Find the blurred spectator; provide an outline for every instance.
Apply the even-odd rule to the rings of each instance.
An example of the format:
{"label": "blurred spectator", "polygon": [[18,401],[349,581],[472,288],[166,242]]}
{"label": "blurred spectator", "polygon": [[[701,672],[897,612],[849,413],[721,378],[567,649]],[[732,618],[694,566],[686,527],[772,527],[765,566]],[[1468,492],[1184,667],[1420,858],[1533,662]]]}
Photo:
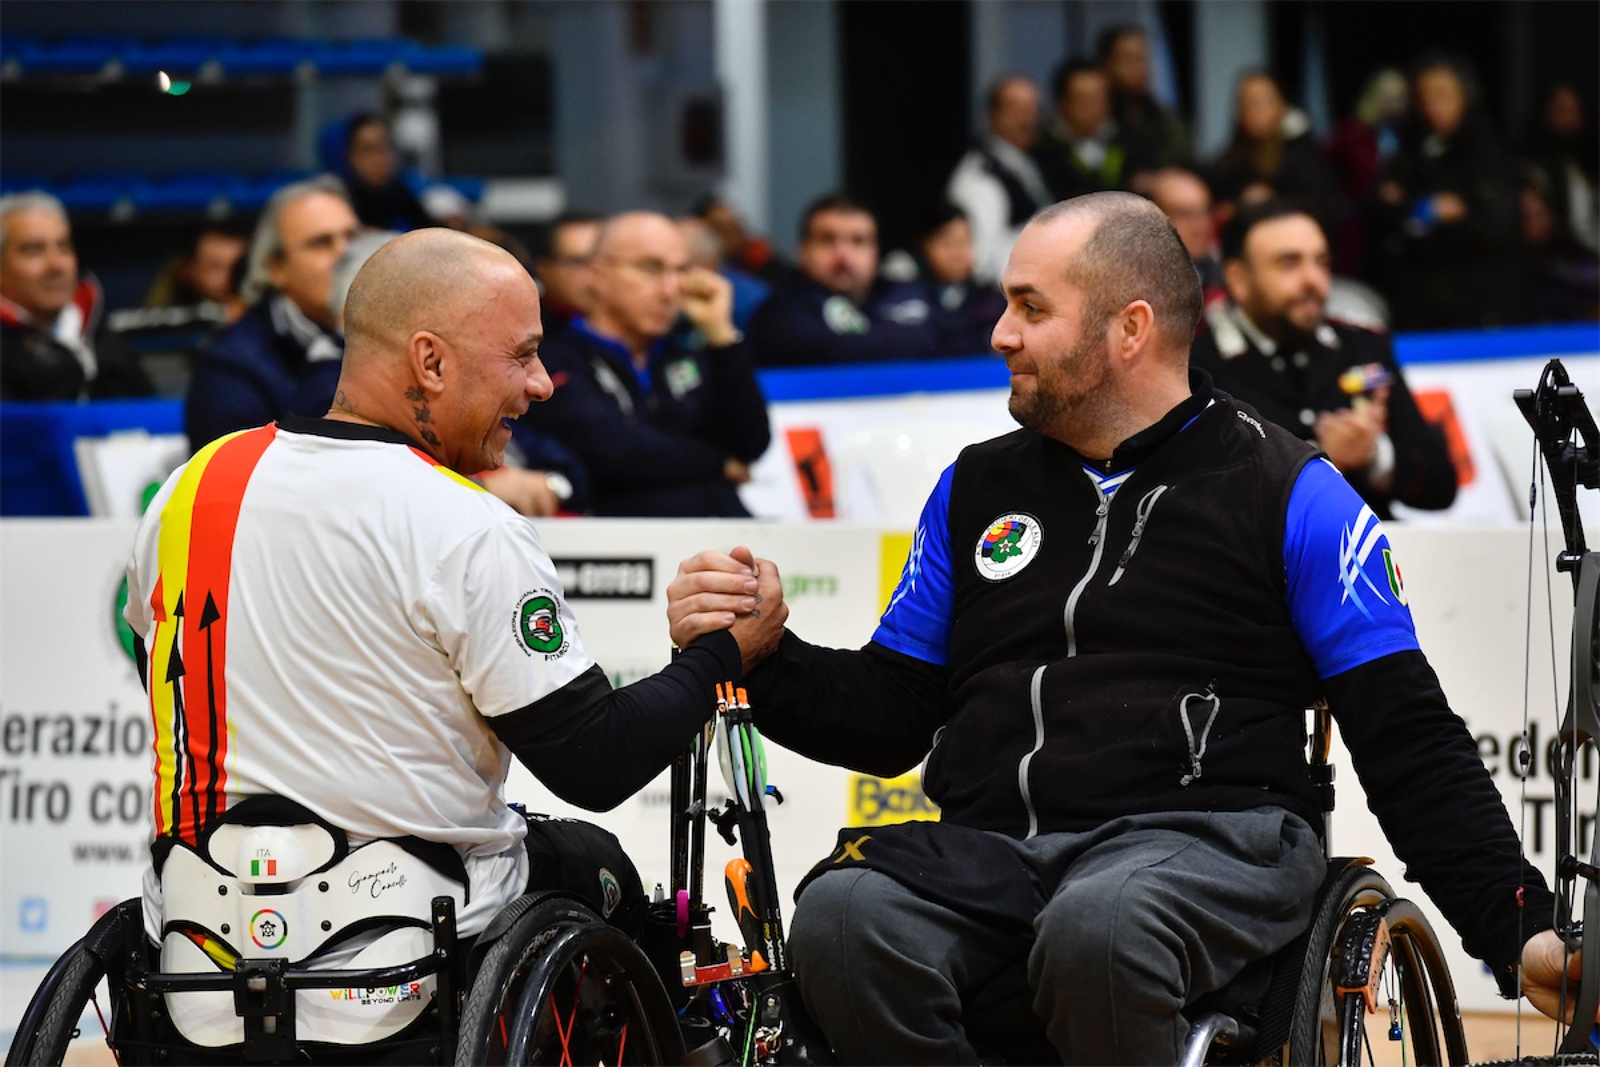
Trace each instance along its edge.
{"label": "blurred spectator", "polygon": [[541,313],[546,336],[551,338],[572,319],[585,313],[592,303],[592,257],[601,226],[601,216],[589,212],[571,211],[557,217],[548,226],[543,247],[536,263],[536,274],[541,288]]}
{"label": "blurred spectator", "polygon": [[1109,80],[1103,69],[1087,60],[1069,60],[1057,68],[1052,80],[1056,113],[1041,133],[1036,155],[1042,175],[1056,201],[1089,192],[1125,188],[1128,176],[1149,166],[1147,159],[1131,159],[1111,113]]}
{"label": "blurred spectator", "polygon": [[1528,161],[1544,174],[1548,202],[1558,229],[1578,245],[1591,251],[1600,250],[1600,143],[1596,123],[1584,99],[1575,86],[1562,82],[1551,87],[1545,96],[1528,147]]}
{"label": "blurred spectator", "polygon": [[1011,74],[996,81],[988,93],[988,132],[958,163],[947,184],[946,195],[951,202],[963,210],[970,224],[976,253],[975,276],[985,281],[999,281],[1015,239],[1024,224],[1037,212],[1054,200],[1031,153],[1038,142],[1039,95],[1031,80]]}
{"label": "blurred spectator", "polygon": [[1364,274],[1369,238],[1365,214],[1375,192],[1378,175],[1398,149],[1402,127],[1407,115],[1409,91],[1404,75],[1394,68],[1379,68],[1363,87],[1353,112],[1336,126],[1323,151],[1337,183],[1337,202],[1334,208],[1332,239],[1335,266],[1341,274]]}
{"label": "blurred spectator", "polygon": [[771,243],[763,238],[749,235],[734,208],[724,200],[709,193],[695,205],[691,213],[704,219],[717,235],[722,245],[722,263],[773,285],[786,279],[787,267],[776,255]]}
{"label": "blurred spectator", "polygon": [[68,216],[59,199],[41,192],[29,192],[0,197],[0,400],[62,401],[150,395],[152,388],[146,376],[104,324],[103,294],[93,277],[80,277]]}
{"label": "blurred spectator", "polygon": [[976,253],[968,218],[959,207],[945,202],[937,207],[924,228],[920,243],[920,262],[924,278],[940,310],[948,320],[945,347],[952,352],[975,355],[989,352],[992,332],[1005,307],[1005,299],[996,285],[977,281],[974,271]]}
{"label": "blurred spectator", "polygon": [[893,281],[878,277],[879,255],[876,220],[866,207],[844,194],[832,194],[811,202],[801,218],[798,277],[775,291],[752,322],[751,337],[755,358],[764,366],[867,362],[927,358],[942,354],[940,329],[927,288],[917,282]]}
{"label": "blurred spectator", "polygon": [[1390,519],[1392,501],[1429,510],[1448,507],[1456,497],[1456,474],[1441,430],[1424,420],[1398,368],[1387,336],[1328,321],[1323,317],[1331,283],[1329,244],[1315,218],[1302,208],[1278,199],[1244,206],[1223,228],[1222,250],[1230,302],[1210,308],[1191,352],[1192,364],[1211,373],[1218,387],[1253,406],[1261,415],[1322,448],[1377,515]]}
{"label": "blurred spectator", "polygon": [[1546,171],[1534,165],[1524,169],[1519,184],[1522,232],[1521,275],[1528,315],[1535,321],[1559,322],[1595,319],[1600,316],[1600,259],[1593,250],[1582,245],[1552,206],[1558,200]]}
{"label": "blurred spectator", "polygon": [[722,261],[722,246],[718,235],[702,217],[690,215],[679,218],[676,222],[687,249],[692,266],[720,273],[733,287],[733,323],[741,333],[749,329],[755,313],[771,294],[771,286],[760,279]]}
{"label": "blurred spectator", "polygon": [[1226,299],[1221,262],[1217,249],[1209,188],[1196,174],[1180,168],[1170,167],[1149,174],[1140,182],[1140,190],[1159,207],[1172,223],[1194,262],[1202,284],[1206,307]]}
{"label": "blurred spectator", "polygon": [[1097,60],[1108,77],[1111,94],[1111,113],[1131,158],[1140,161],[1141,167],[1188,167],[1192,161],[1189,137],[1182,119],[1157,101],[1149,89],[1150,45],[1147,31],[1139,25],[1125,24],[1103,30],[1097,42]]}
{"label": "blurred spectator", "polygon": [[1210,182],[1222,218],[1227,218],[1241,203],[1259,201],[1276,196],[1294,198],[1309,208],[1324,226],[1331,218],[1332,176],[1312,134],[1309,119],[1302,110],[1289,107],[1276,80],[1264,71],[1245,73],[1237,85],[1235,129],[1230,143],[1214,164]]}
{"label": "blurred spectator", "polygon": [[[682,236],[671,220],[656,214],[630,213],[606,221],[594,252],[592,309],[542,345],[541,356],[555,386],[553,396],[524,417],[532,426],[557,438],[583,461],[591,480],[594,513],[611,516],[748,516],[735,487],[750,479],[749,466],[766,450],[771,438],[766,409],[743,338],[732,324],[732,285],[716,273],[691,266]],[[681,313],[690,328],[676,328]]]}
{"label": "blurred spectator", "polygon": [[236,290],[237,269],[247,249],[247,238],[236,226],[223,222],[208,222],[190,229],[181,252],[165,264],[145,298],[144,306],[152,308],[191,307],[204,303],[216,304],[225,309],[228,322],[236,321],[244,312],[246,306]]}
{"label": "blurred spectator", "polygon": [[242,295],[252,304],[242,318],[218,338],[196,359],[185,410],[185,428],[194,449],[226,433],[262,425],[289,414],[317,417],[328,411],[339,376],[343,350],[331,304],[333,270],[360,226],[337,178],[323,176],[285,186],[273,195],[264,208],[251,243]]}
{"label": "blurred spectator", "polygon": [[319,139],[319,156],[324,169],[342,179],[346,184],[348,200],[362,225],[381,230],[404,231],[438,224],[403,181],[391,139],[388,123],[377,115],[363,112],[336,121],[325,127]]}
{"label": "blurred spectator", "polygon": [[1509,162],[1477,100],[1473,81],[1462,62],[1436,53],[1418,63],[1413,80],[1415,118],[1378,186],[1382,251],[1389,261],[1385,272],[1398,330],[1469,328],[1502,324],[1518,317],[1517,287],[1505,284],[1503,274],[1517,238],[1518,203]]}

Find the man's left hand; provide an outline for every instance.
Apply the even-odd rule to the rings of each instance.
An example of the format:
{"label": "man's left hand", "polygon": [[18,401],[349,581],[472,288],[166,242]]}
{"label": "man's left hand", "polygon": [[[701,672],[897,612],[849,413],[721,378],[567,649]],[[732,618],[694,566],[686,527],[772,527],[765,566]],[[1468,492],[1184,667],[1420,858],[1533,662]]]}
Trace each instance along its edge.
{"label": "man's left hand", "polygon": [[1544,930],[1525,942],[1521,955],[1521,988],[1531,1004],[1544,1015],[1557,1019],[1561,1009],[1562,965],[1566,960],[1567,994],[1565,1008],[1566,1018],[1559,1020],[1571,1025],[1577,981],[1581,974],[1581,955],[1575,951],[1568,956],[1565,944],[1553,930]]}
{"label": "man's left hand", "polygon": [[682,308],[685,314],[703,334],[711,347],[724,347],[739,339],[732,320],[733,292],[731,283],[716,272],[700,267],[691,268],[683,280],[681,290]]}

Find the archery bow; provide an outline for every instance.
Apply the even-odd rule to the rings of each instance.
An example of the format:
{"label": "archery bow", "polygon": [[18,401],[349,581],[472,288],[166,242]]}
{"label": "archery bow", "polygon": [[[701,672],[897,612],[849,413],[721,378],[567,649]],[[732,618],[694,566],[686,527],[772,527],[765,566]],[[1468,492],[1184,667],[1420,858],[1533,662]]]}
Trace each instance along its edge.
{"label": "archery bow", "polygon": [[[1572,575],[1574,598],[1570,686],[1556,749],[1555,798],[1557,864],[1555,874],[1555,929],[1570,952],[1581,950],[1581,971],[1574,999],[1574,1024],[1559,1042],[1560,1054],[1589,1052],[1600,995],[1600,833],[1593,833],[1588,861],[1580,859],[1573,816],[1579,753],[1585,743],[1600,744],[1600,552],[1588,551],[1578,506],[1577,488],[1600,489],[1600,429],[1559,359],[1547,363],[1536,390],[1515,390],[1514,400],[1533,430],[1549,473],[1551,492],[1557,503],[1566,547],[1556,557],[1556,570]],[[1574,918],[1580,880],[1583,884],[1581,920]],[[1563,986],[1563,1010],[1567,1002]]]}

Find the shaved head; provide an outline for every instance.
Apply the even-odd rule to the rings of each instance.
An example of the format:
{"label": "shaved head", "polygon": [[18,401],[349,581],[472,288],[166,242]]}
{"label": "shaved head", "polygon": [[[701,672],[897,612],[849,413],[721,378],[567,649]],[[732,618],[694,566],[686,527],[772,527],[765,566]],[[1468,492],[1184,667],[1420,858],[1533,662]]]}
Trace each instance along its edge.
{"label": "shaved head", "polygon": [[627,212],[611,217],[604,222],[597,239],[595,250],[597,255],[626,256],[636,253],[641,246],[653,247],[661,241],[681,242],[682,238],[675,223],[664,215],[648,212]]}
{"label": "shaved head", "polygon": [[1171,222],[1157,205],[1137,194],[1122,192],[1099,192],[1061,201],[1042,210],[1029,222],[1028,227],[1069,227],[1079,240],[1067,257],[1067,278],[1089,296],[1088,320],[1102,323],[1134,301],[1143,300],[1150,303],[1165,350],[1186,356],[1202,309],[1202,291],[1192,259]]}
{"label": "shaved head", "polygon": [[404,351],[406,339],[418,330],[427,329],[447,336],[481,307],[491,285],[507,276],[526,275],[525,269],[505,250],[473,236],[445,228],[425,228],[401,235],[377,250],[356,275],[345,303],[346,365],[386,353],[396,358]]}

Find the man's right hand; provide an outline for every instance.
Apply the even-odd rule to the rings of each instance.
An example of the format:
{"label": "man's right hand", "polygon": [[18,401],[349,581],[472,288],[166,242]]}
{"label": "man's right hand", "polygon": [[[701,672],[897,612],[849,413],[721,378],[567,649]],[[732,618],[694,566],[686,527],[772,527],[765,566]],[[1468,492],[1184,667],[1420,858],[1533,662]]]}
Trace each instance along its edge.
{"label": "man's right hand", "polygon": [[704,634],[730,628],[740,648],[745,671],[773,652],[782,636],[788,612],[777,567],[771,561],[755,559],[749,549],[741,546],[728,553],[707,550],[683,562],[667,591],[670,634],[675,644],[683,648]]}

